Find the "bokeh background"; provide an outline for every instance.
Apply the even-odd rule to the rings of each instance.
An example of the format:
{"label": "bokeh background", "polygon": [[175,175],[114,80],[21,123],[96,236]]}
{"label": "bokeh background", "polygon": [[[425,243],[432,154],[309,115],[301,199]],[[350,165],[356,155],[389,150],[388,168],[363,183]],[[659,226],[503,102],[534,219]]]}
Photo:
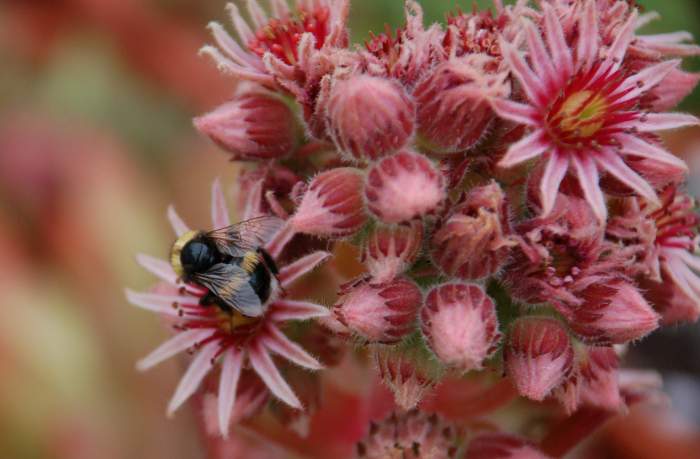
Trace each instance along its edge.
{"label": "bokeh background", "polygon": [[[175,361],[144,375],[136,372],[133,364],[167,335],[156,317],[126,304],[123,287],[146,288],[154,280],[136,266],[133,255],[140,251],[164,257],[172,238],[163,211],[172,201],[193,226],[207,224],[209,184],[217,175],[230,185],[238,173],[222,153],[195,133],[190,120],[230,95],[233,81],[219,74],[209,62],[197,56],[197,49],[209,39],[204,26],[211,20],[226,21],[223,0],[1,0],[0,5],[0,458],[202,458],[194,416],[184,409],[169,421],[163,415],[181,370]],[[673,411],[634,409],[628,418],[613,420],[576,455],[595,458],[700,458],[700,325],[671,328],[631,348],[629,362],[662,370]],[[351,15],[352,38],[360,44],[371,31],[382,31],[384,23],[401,24],[402,0],[354,0]],[[648,27],[650,32],[688,30],[700,36],[700,3],[696,0],[641,0],[644,9],[659,11],[664,19]],[[684,130],[667,138],[672,150],[690,161],[692,172],[690,189],[700,195],[700,130]],[[471,1],[423,0],[428,21],[438,21],[455,8],[471,9]],[[700,113],[699,91],[683,103],[684,110]],[[686,63],[688,69],[700,70],[700,59]]]}

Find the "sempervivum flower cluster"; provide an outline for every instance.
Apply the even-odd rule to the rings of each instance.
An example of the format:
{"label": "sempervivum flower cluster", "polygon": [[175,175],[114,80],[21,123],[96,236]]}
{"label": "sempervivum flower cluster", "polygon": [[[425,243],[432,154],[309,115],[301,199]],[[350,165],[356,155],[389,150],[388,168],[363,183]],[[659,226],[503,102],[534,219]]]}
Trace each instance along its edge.
{"label": "sempervivum flower cluster", "polygon": [[[681,69],[681,58],[700,54],[686,33],[641,35],[636,31],[654,17],[621,0],[543,0],[506,6],[496,0],[491,10],[448,14],[447,24],[425,26],[421,9],[413,0],[406,0],[406,24],[378,35],[371,35],[364,45],[350,45],[346,23],[349,0],[270,0],[269,4],[247,1],[247,13],[230,4],[232,34],[218,23],[211,24],[215,44],[201,50],[236,81],[236,89],[229,101],[195,120],[195,126],[235,159],[246,161],[236,188],[242,218],[272,214],[284,222],[265,248],[280,265],[279,287],[262,317],[224,316],[219,310],[199,306],[199,298],[208,292],[196,284],[181,284],[166,264],[142,258],[146,267],[167,282],[152,294],[129,294],[131,302],[166,315],[174,325],[175,336],[141,364],[146,367],[189,348],[192,360],[171,404],[176,409],[211,372],[219,382],[201,387],[215,388],[220,432],[226,434],[230,420],[259,412],[270,394],[307,418],[324,409],[323,398],[307,394],[310,387],[322,392],[325,371],[291,378],[270,357],[273,354],[307,369],[320,370],[322,364],[289,338],[308,343],[329,367],[342,362],[340,348],[360,348],[346,364],[371,374],[360,379],[380,381],[396,397],[393,415],[378,416],[356,448],[358,457],[546,457],[561,454],[564,440],[539,444],[522,436],[525,432],[501,432],[498,426],[459,428],[431,411],[454,413],[454,381],[477,383],[498,409],[515,396],[558,412],[552,420],[594,407],[616,413],[658,389],[631,377],[621,378],[621,346],[639,340],[665,323],[696,320],[700,316],[700,256],[697,255],[698,219],[693,200],[682,191],[687,166],[666,149],[658,132],[700,124],[695,116],[669,111],[696,87],[699,77]],[[291,298],[290,283],[328,258],[335,258],[321,268],[323,280],[302,291],[314,298],[325,298],[326,306]],[[214,228],[229,224],[220,197],[214,197]],[[282,329],[288,320],[317,318],[317,325]],[[298,390],[288,384],[284,377],[305,382]],[[186,230],[180,220],[173,217],[177,233]],[[476,410],[463,416],[480,416],[489,412]],[[374,362],[358,365],[357,356]]]}

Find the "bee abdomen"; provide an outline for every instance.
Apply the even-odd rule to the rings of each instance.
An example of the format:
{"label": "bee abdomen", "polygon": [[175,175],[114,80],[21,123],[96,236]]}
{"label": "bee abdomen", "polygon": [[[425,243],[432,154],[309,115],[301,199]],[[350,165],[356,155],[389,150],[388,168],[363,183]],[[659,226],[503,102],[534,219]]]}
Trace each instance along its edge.
{"label": "bee abdomen", "polygon": [[269,299],[271,291],[271,277],[270,273],[264,264],[265,263],[257,263],[253,269],[250,276],[249,283],[257,295],[260,299],[261,303],[265,303]]}

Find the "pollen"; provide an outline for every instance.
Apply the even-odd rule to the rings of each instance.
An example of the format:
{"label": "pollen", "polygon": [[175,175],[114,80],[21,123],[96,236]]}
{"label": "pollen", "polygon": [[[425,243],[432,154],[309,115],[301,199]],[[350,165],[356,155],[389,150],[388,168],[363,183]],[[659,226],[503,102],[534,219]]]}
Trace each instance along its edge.
{"label": "pollen", "polygon": [[548,117],[550,132],[554,134],[555,138],[565,144],[578,144],[592,140],[604,125],[609,111],[609,104],[606,98],[598,92],[589,90],[582,90],[573,93],[562,99],[560,103],[555,105]]}

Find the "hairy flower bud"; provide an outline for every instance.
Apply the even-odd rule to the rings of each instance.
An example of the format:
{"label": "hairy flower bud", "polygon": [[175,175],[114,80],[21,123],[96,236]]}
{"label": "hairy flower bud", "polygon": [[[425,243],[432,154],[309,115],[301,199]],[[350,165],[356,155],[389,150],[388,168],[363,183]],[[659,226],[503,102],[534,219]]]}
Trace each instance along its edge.
{"label": "hairy flower bud", "polygon": [[417,410],[413,410],[400,414],[394,413],[379,423],[371,423],[368,435],[357,445],[357,458],[364,459],[451,459],[456,457],[457,449],[457,429],[435,415],[428,415]]}
{"label": "hairy flower bud", "polygon": [[560,322],[554,319],[542,317],[524,317],[519,319],[513,324],[509,333],[504,355],[506,371],[520,394],[536,401],[542,401],[556,387],[562,382],[571,369],[574,355],[569,336]]}
{"label": "hairy flower bud", "polygon": [[395,404],[406,411],[415,408],[427,392],[436,382],[433,373],[427,368],[428,364],[424,360],[420,354],[409,349],[395,349],[391,347],[384,346],[373,349],[373,359],[382,382],[393,392]]}
{"label": "hairy flower bud", "polygon": [[549,457],[538,450],[536,446],[523,438],[504,433],[497,432],[482,434],[471,440],[465,456],[466,459],[546,459]]}
{"label": "hairy flower bud", "polygon": [[345,286],[341,289],[339,302],[334,306],[334,312],[338,320],[362,338],[372,342],[390,343],[398,341],[410,331],[415,320],[417,312],[422,300],[422,293],[414,283],[406,279],[397,279],[388,283],[375,285],[363,280],[358,281]]}
{"label": "hairy flower bud", "polygon": [[585,404],[615,411],[620,409],[624,403],[620,393],[618,378],[619,359],[613,347],[589,347],[586,352],[582,352],[578,357],[579,391],[579,402]]}
{"label": "hairy flower bud", "polygon": [[344,153],[355,159],[377,159],[404,146],[412,135],[414,127],[415,109],[411,100],[399,84],[387,79],[365,75],[357,75],[349,78],[336,80],[331,88],[327,103],[327,117],[328,129],[337,147]]}
{"label": "hairy flower bud", "polygon": [[234,160],[271,159],[283,157],[292,153],[297,142],[298,128],[294,113],[280,97],[262,88],[242,83],[232,99],[210,112],[194,119],[195,127],[232,155]]}
{"label": "hairy flower bud", "polygon": [[386,223],[397,223],[423,216],[436,210],[438,206],[446,197],[445,180],[441,173],[428,158],[420,154],[405,150],[385,158],[371,167],[368,174],[365,190],[369,210],[382,221]]}
{"label": "hairy flower bud", "polygon": [[446,274],[464,279],[478,279],[494,274],[505,261],[514,242],[508,238],[510,231],[508,219],[506,197],[499,185],[495,181],[490,184],[472,189],[465,199],[454,207],[433,237],[433,260]]}
{"label": "hairy flower bud", "polygon": [[476,145],[485,135],[496,116],[487,101],[488,97],[506,97],[510,91],[506,81],[507,73],[493,74],[486,70],[487,65],[493,65],[494,60],[483,55],[472,55],[448,61],[435,68],[426,79],[419,83],[414,92],[417,108],[418,132],[428,143],[430,148],[442,153],[451,153],[466,150]]}
{"label": "hairy flower bud", "polygon": [[372,276],[373,282],[380,283],[389,281],[405,271],[415,260],[418,256],[422,241],[423,227],[420,222],[415,221],[408,225],[376,227],[365,243],[362,255],[362,261]]}
{"label": "hairy flower bud", "polygon": [[296,231],[312,235],[332,237],[344,237],[352,234],[361,228],[365,223],[367,218],[362,197],[363,178],[359,169],[349,168],[337,168],[321,173],[313,178],[302,198],[295,214],[291,219],[291,225]]}
{"label": "hairy flower bud", "polygon": [[463,371],[468,371],[482,368],[483,361],[494,352],[501,337],[494,304],[481,287],[475,284],[457,283],[450,283],[433,288],[429,293],[421,313],[422,330],[430,347],[440,360]]}
{"label": "hairy flower bud", "polygon": [[660,318],[634,286],[625,281],[618,280],[607,283],[591,285],[580,294],[584,301],[582,305],[573,309],[571,316],[571,328],[580,336],[590,342],[622,344],[643,337],[658,327]]}

